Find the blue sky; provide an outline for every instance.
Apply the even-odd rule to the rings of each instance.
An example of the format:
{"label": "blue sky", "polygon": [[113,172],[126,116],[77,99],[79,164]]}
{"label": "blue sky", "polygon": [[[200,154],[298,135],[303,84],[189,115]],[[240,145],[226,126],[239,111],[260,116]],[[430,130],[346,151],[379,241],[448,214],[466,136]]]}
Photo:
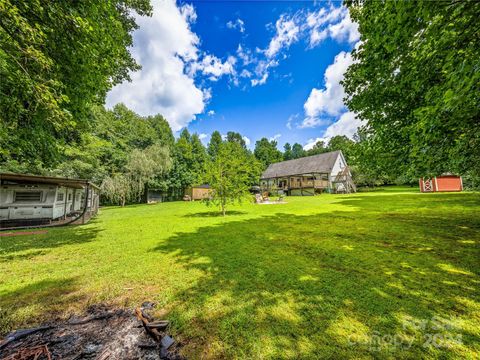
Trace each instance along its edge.
{"label": "blue sky", "polygon": [[110,92],[107,99],[107,107],[122,102],[143,116],[161,112],[167,119],[175,132],[186,126],[192,132],[198,132],[206,143],[212,131],[217,130],[224,134],[228,131],[237,131],[246,137],[251,148],[260,137],[276,138],[281,149],[285,142],[297,142],[309,148],[317,140],[340,134],[352,136],[360,122],[343,105],[344,92],[340,84],[344,71],[352,62],[350,52],[359,40],[357,26],[351,21],[347,10],[338,2],[287,2],[283,1],[245,2],[238,1],[224,2],[176,2],[172,0],[154,0],[154,12],[151,18],[137,17],[140,28],[134,34],[134,45],[131,52],[143,68],[132,76],[132,82],[119,85]]}

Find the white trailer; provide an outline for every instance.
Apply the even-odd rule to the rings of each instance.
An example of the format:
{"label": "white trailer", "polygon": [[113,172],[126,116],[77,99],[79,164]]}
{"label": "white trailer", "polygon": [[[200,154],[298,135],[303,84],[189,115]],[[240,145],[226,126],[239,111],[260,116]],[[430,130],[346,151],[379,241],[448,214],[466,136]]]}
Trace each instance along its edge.
{"label": "white trailer", "polygon": [[[88,211],[89,213],[96,213],[98,208],[99,188],[85,180],[15,174],[0,174],[0,222],[25,221],[29,220],[48,221],[63,219],[83,214]],[[88,204],[85,199],[87,188],[89,193]]]}
{"label": "white trailer", "polygon": [[82,208],[81,199],[84,190],[52,185],[48,186],[42,185],[2,185],[0,191],[0,220],[27,219],[48,219],[55,220],[72,214]]}

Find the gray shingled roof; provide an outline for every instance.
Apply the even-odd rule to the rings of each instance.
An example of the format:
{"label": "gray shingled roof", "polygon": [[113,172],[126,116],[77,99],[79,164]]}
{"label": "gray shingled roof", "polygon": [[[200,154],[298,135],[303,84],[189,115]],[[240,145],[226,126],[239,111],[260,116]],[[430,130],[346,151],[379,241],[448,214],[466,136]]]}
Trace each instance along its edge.
{"label": "gray shingled roof", "polygon": [[331,152],[281,162],[272,164],[264,171],[261,178],[264,179],[303,174],[318,173],[330,173],[340,152],[339,150]]}

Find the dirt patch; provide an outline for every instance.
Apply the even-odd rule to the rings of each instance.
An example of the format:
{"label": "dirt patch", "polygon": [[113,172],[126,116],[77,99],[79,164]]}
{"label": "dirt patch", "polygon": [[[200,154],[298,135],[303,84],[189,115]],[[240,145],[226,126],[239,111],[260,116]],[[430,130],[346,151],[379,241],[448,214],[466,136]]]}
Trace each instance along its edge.
{"label": "dirt patch", "polygon": [[[47,324],[31,332],[27,330],[23,333],[19,331],[9,334],[0,344],[0,359],[10,360],[25,359],[35,359],[39,360],[48,359],[63,359],[67,360],[90,359],[104,360],[123,359],[141,359],[150,360],[165,359],[178,360],[183,359],[178,353],[180,345],[175,343],[166,349],[158,339],[152,338],[146,331],[141,321],[137,319],[133,310],[129,309],[113,309],[103,306],[94,306],[89,308],[85,314],[80,317],[72,317],[63,323]],[[162,337],[170,339],[166,330],[161,332]],[[35,353],[39,356],[31,355]],[[47,351],[43,350],[45,346]]]}

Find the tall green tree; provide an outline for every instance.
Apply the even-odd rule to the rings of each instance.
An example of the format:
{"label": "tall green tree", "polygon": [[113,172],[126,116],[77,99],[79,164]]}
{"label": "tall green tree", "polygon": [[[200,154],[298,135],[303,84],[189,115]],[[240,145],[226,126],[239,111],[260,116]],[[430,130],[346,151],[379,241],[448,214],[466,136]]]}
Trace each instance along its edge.
{"label": "tall green tree", "polygon": [[174,146],[174,157],[172,170],[168,175],[168,188],[177,198],[181,196],[187,187],[200,184],[203,180],[203,175],[205,171],[206,162],[208,157],[207,152],[197,134],[191,135],[186,128],[181,133]]}
{"label": "tall green tree", "polygon": [[325,143],[326,142],[319,140],[321,141],[317,141],[312,148],[307,151],[306,152],[306,156],[308,156],[320,154],[328,152],[329,150]]}
{"label": "tall green tree", "polygon": [[30,171],[37,172],[57,164],[61,158],[66,143],[75,142],[89,123],[89,112],[92,104],[102,104],[109,89],[116,84],[129,79],[129,72],[140,68],[127,49],[132,45],[132,31],[137,28],[134,14],[149,15],[152,9],[148,0],[76,1],[22,1],[0,0],[0,161],[5,169],[16,164],[24,164]]}
{"label": "tall green tree", "polygon": [[249,189],[252,177],[258,177],[260,170],[259,164],[253,155],[248,152],[237,142],[227,142],[220,144],[217,155],[214,159],[207,162],[206,170],[204,176],[204,181],[209,184],[212,190],[211,198],[207,200],[207,204],[213,204],[219,206],[222,215],[225,216],[228,205],[236,202],[240,202],[249,195]]}
{"label": "tall green tree", "polygon": [[227,142],[231,142],[238,143],[242,148],[246,149],[246,143],[243,137],[240,133],[231,131],[227,132],[226,140]]}
{"label": "tall green tree", "polygon": [[266,138],[263,138],[256,142],[254,152],[255,157],[261,162],[264,168],[273,163],[283,161],[283,154],[277,148],[277,142],[274,140],[270,141]]}
{"label": "tall green tree", "polygon": [[292,148],[290,144],[288,142],[284,144],[284,147],[283,160],[289,160],[293,159]]}
{"label": "tall green tree", "polygon": [[356,145],[355,141],[350,139],[344,135],[338,135],[331,138],[328,143],[327,150],[330,151],[334,151],[341,150],[348,164],[352,163],[352,166],[355,161],[354,153],[354,149]]}
{"label": "tall green tree", "polygon": [[171,168],[172,163],[170,155],[170,150],[166,147],[157,144],[149,147],[143,150],[135,149],[129,154],[128,161],[125,167],[126,172],[130,182],[132,200],[140,202],[141,201],[145,191],[145,186],[156,177],[162,176],[164,174]]}
{"label": "tall green tree", "polygon": [[362,41],[352,53],[355,63],[347,70],[343,83],[347,96],[346,105],[367,123],[366,127],[383,159],[381,166],[388,173],[394,175],[407,174],[421,176],[437,175],[446,172],[456,172],[480,177],[480,167],[473,164],[480,164],[480,90],[480,41],[478,22],[480,15],[480,7],[476,1],[408,1],[388,2],[355,0],[347,2],[352,19],[358,23]]}
{"label": "tall green tree", "polygon": [[306,156],[306,151],[304,150],[302,145],[298,143],[295,143],[292,147],[292,158],[295,159],[297,159]]}
{"label": "tall green tree", "polygon": [[207,150],[208,154],[211,158],[215,158],[218,152],[219,148],[223,141],[222,137],[219,131],[214,131],[211,136],[208,146]]}
{"label": "tall green tree", "polygon": [[197,133],[196,133],[191,136],[192,156],[192,171],[196,174],[197,182],[200,182],[202,175],[205,170],[205,164],[207,160],[207,151],[205,147],[201,141]]}
{"label": "tall green tree", "polygon": [[105,177],[112,174],[124,172],[129,156],[134,149],[143,150],[154,145],[165,147],[172,152],[174,138],[168,122],[160,115],[153,116],[145,118],[140,116],[120,103],[111,110],[107,110],[102,106],[93,106],[90,113],[90,124],[89,129],[81,133],[78,140],[64,147],[64,161],[58,165],[54,171],[55,174],[64,176],[90,179],[96,183],[101,183]]}
{"label": "tall green tree", "polygon": [[353,148],[350,149],[351,153],[350,158],[346,160],[352,171],[354,182],[358,185],[375,186],[392,183],[397,175],[392,175],[385,165],[385,159],[381,153],[382,148],[378,143],[375,136],[364,128],[357,131]]}

